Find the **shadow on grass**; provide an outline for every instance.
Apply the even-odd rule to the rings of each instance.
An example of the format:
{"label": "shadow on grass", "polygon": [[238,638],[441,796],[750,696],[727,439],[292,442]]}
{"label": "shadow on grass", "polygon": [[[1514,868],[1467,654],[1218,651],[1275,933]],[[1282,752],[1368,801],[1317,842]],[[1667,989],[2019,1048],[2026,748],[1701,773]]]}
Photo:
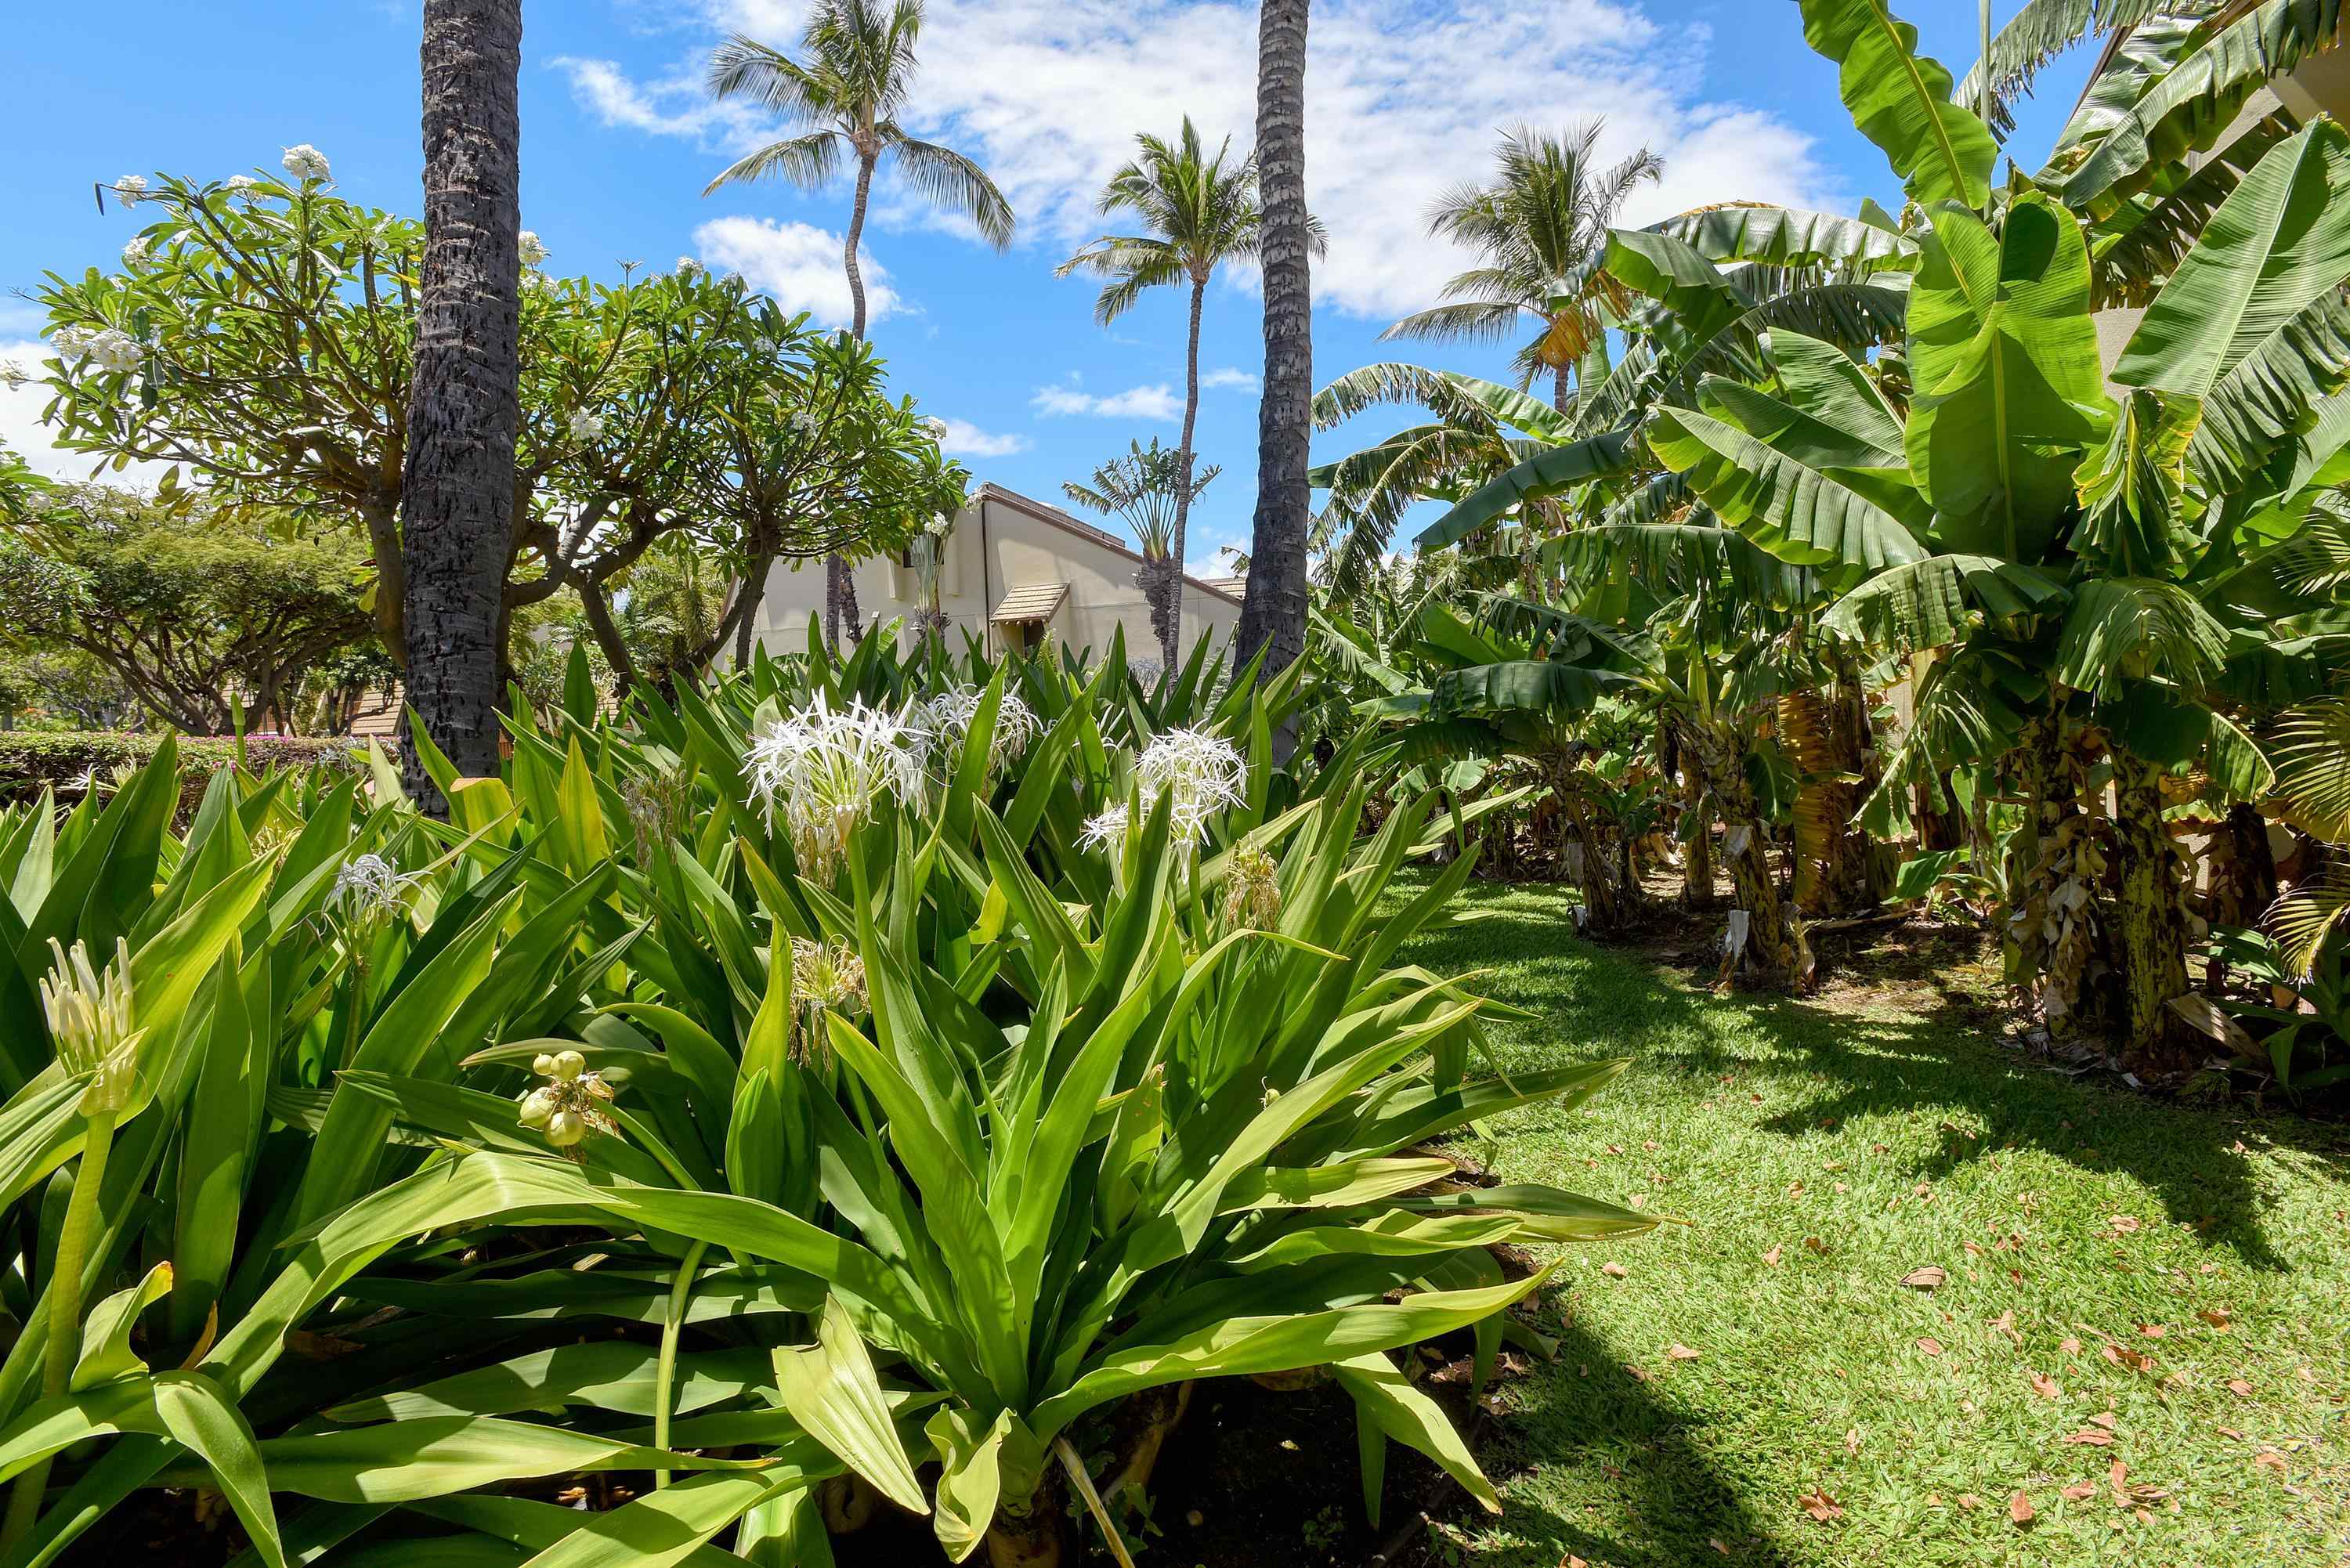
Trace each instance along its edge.
{"label": "shadow on grass", "polygon": [[[1509,1386],[1516,1406],[1482,1458],[1495,1480],[1504,1484],[1504,1513],[1480,1525],[1513,1544],[1479,1560],[1503,1568],[1550,1568],[1576,1557],[1614,1568],[1674,1568],[1721,1561],[1782,1568],[1787,1560],[1715,1464],[1704,1438],[1707,1417],[1674,1407],[1657,1388],[1613,1360],[1607,1342],[1574,1323],[1562,1327],[1555,1314],[1543,1329],[1559,1337],[1559,1355]],[[1539,1479],[1531,1480],[1525,1469],[1539,1461]],[[1711,1543],[1730,1549],[1726,1560]]]}
{"label": "shadow on grass", "polygon": [[[1440,972],[1495,970],[1482,984],[1488,995],[1542,1015],[1523,1029],[1588,1054],[1623,1054],[1696,1077],[1761,1074],[1800,1086],[1801,1106],[1762,1125],[1791,1139],[1824,1135],[1851,1117],[1938,1109],[1967,1113],[1978,1127],[1946,1129],[1940,1153],[1918,1164],[1923,1180],[2010,1146],[2037,1147],[2089,1171],[2126,1173],[2154,1190],[2171,1220],[2194,1227],[2206,1246],[2231,1245],[2249,1265],[2276,1272],[2287,1267],[2262,1230],[2263,1197],[2242,1141],[2254,1121],[2241,1106],[2205,1108],[2129,1094],[2105,1082],[2047,1071],[1987,1036],[1973,1002],[1948,985],[1921,981],[1935,1000],[1903,1020],[1864,1016],[1795,999],[1703,993],[1658,971],[1643,955],[1597,947],[1576,936],[1555,888],[1482,884],[1463,893],[1465,906],[1514,918],[1472,921],[1418,939],[1411,956]],[[2322,1168],[2350,1169],[2341,1129],[2284,1115],[2262,1115],[2255,1136],[2287,1147]]]}

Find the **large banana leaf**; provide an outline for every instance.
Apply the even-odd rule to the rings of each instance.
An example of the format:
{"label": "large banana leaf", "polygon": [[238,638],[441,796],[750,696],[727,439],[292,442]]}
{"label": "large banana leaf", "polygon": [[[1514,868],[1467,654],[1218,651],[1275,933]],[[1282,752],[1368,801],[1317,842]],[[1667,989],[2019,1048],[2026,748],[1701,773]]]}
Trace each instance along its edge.
{"label": "large banana leaf", "polygon": [[1766,434],[1789,441],[1783,451],[1765,436],[1698,410],[1660,409],[1649,430],[1649,442],[1660,461],[1681,474],[1720,517],[1782,559],[1803,565],[1835,566],[1864,573],[1921,558],[1925,552],[1903,520],[1877,499],[1897,496],[1907,482],[1904,475],[1867,475],[1860,466],[1823,460],[1863,454],[1858,442],[1816,444],[1804,439],[1822,428],[1766,396],[1742,389],[1738,410],[1765,423]]}
{"label": "large banana leaf", "polygon": [[1883,151],[1913,201],[1925,203],[1954,200],[1978,208],[1986,202],[1997,148],[1990,130],[1971,111],[1951,101],[1952,77],[1937,60],[1918,54],[1916,28],[1894,16],[1885,0],[1801,0],[1806,44],[1838,65],[1840,95],[1858,130]]}
{"label": "large banana leaf", "polygon": [[1913,287],[1910,306],[1910,371],[1917,389],[1904,441],[1917,483],[1936,510],[1945,547],[2026,563],[2043,558],[2074,501],[2073,475],[2081,449],[2104,438],[2112,419],[2091,311],[2086,246],[2075,219],[2035,192],[2013,200],[1997,234],[1977,214],[1949,203],[1934,209],[1925,265]]}
{"label": "large banana leaf", "polygon": [[1758,263],[1784,267],[1831,265],[1856,274],[1879,270],[1913,271],[1919,262],[1917,245],[1906,237],[1856,218],[1741,201],[1693,210],[1648,226],[1651,231],[1680,242],[1711,261]]}
{"label": "large banana leaf", "polygon": [[1639,431],[1628,427],[1554,448],[1515,466],[1477,489],[1417,536],[1416,548],[1424,552],[1448,547],[1525,503],[1555,496],[1581,483],[1624,474],[1632,468],[1639,443]]}

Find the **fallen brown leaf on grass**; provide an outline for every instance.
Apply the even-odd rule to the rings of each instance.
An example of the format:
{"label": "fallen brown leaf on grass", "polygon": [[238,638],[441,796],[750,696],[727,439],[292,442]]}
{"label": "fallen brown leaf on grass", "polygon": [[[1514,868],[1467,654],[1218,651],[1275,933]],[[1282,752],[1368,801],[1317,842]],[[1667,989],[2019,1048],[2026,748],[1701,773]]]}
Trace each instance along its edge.
{"label": "fallen brown leaf on grass", "polygon": [[2141,1228],[2141,1222],[2133,1216],[2122,1214],[2109,1216],[2108,1224],[2117,1233],[2130,1233],[2138,1231]]}
{"label": "fallen brown leaf on grass", "polygon": [[2141,1372],[2150,1370],[2154,1365],[2154,1359],[2151,1355],[2108,1343],[2102,1347],[2102,1354],[2106,1359],[2128,1370]]}
{"label": "fallen brown leaf on grass", "polygon": [[2098,1488],[2094,1480],[2085,1480],[2061,1488],[2059,1494],[2070,1501],[2082,1501],[2094,1495]]}
{"label": "fallen brown leaf on grass", "polygon": [[2097,1446],[2110,1446],[2115,1440],[2113,1433],[2097,1428],[2086,1428],[2067,1436],[2061,1440],[2067,1445]]}
{"label": "fallen brown leaf on grass", "polygon": [[1930,1336],[1921,1336],[1916,1341],[1918,1349],[1931,1356],[1939,1356],[1943,1354],[1943,1347],[1939,1341]]}
{"label": "fallen brown leaf on grass", "polygon": [[1586,1561],[1570,1552],[1560,1561],[1559,1568],[1588,1568]]}
{"label": "fallen brown leaf on grass", "polygon": [[2282,1474],[2287,1469],[2286,1461],[2282,1456],[2272,1452],[2263,1451],[2253,1456],[2251,1462],[2257,1466],[2271,1468]]}
{"label": "fallen brown leaf on grass", "polygon": [[2228,1332],[2231,1326],[2229,1312],[2226,1308],[2217,1309],[2205,1309],[2198,1312],[2197,1316],[2220,1332]]}
{"label": "fallen brown leaf on grass", "polygon": [[2094,1415],[2088,1418],[2092,1424],[2111,1431],[2116,1429],[2117,1423],[2117,1415],[2114,1412],[2108,1411]]}
{"label": "fallen brown leaf on grass", "polygon": [[2060,1342],[2059,1349],[2067,1355],[2078,1355],[2082,1348],[2081,1342],[2075,1337],[2069,1336]]}
{"label": "fallen brown leaf on grass", "polygon": [[1619,1262],[1609,1262],[1603,1264],[1601,1271],[1606,1275],[1616,1278],[1625,1278],[1628,1272],[1626,1267]]}
{"label": "fallen brown leaf on grass", "polygon": [[1972,1493],[1961,1493],[1954,1500],[1961,1509],[1970,1511],[1980,1506],[1981,1500]]}
{"label": "fallen brown leaf on grass", "polygon": [[2045,1398],[2054,1399],[2062,1397],[2062,1389],[2054,1378],[2035,1370],[2029,1373],[2031,1385],[2036,1394]]}
{"label": "fallen brown leaf on grass", "polygon": [[1816,1254],[1825,1254],[1828,1251],[1828,1244],[1816,1236],[1805,1238],[1804,1244],[1807,1250]]}
{"label": "fallen brown leaf on grass", "polygon": [[2164,1324],[2140,1324],[2138,1333],[2145,1337],[2158,1339],[2165,1337],[2168,1330]]}
{"label": "fallen brown leaf on grass", "polygon": [[2021,1346],[2023,1338],[2014,1326],[2012,1310],[2005,1311],[1996,1319],[1991,1321],[1989,1326],[2004,1334],[2014,1344]]}
{"label": "fallen brown leaf on grass", "polygon": [[1782,1256],[1782,1249],[1778,1244],[1774,1244],[1762,1255],[1762,1261],[1766,1266],[1776,1267],[1780,1263]]}
{"label": "fallen brown leaf on grass", "polygon": [[1817,1521],[1825,1522],[1842,1516],[1845,1511],[1824,1490],[1798,1496],[1798,1503]]}
{"label": "fallen brown leaf on grass", "polygon": [[2023,1492],[2019,1490],[2012,1497],[2009,1508],[2010,1517],[2018,1526],[2029,1526],[2035,1519],[2035,1510],[2028,1496]]}
{"label": "fallen brown leaf on grass", "polygon": [[1700,1358],[1700,1353],[1695,1349],[1675,1341],[1668,1348],[1666,1355],[1668,1359],[1675,1361],[1689,1361]]}
{"label": "fallen brown leaf on grass", "polygon": [[1929,1265],[1914,1270],[1902,1277],[1900,1283],[1908,1288],[1931,1292],[1947,1282],[1947,1272],[1940,1267]]}
{"label": "fallen brown leaf on grass", "polygon": [[1844,1441],[1848,1451],[1856,1455],[1860,1452],[1862,1446],[1862,1438],[1858,1428],[1850,1428],[1845,1435]]}
{"label": "fallen brown leaf on grass", "polygon": [[2253,1394],[2253,1386],[2247,1381],[2241,1378],[2232,1378],[2226,1385],[2230,1391],[2241,1397],[2249,1397]]}

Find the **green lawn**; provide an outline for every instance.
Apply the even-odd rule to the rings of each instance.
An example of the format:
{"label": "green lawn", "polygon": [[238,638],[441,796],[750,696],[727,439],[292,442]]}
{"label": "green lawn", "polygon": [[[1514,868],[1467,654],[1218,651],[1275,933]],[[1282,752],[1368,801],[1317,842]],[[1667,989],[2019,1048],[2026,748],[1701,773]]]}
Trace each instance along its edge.
{"label": "green lawn", "polygon": [[[2200,1109],[2135,1096],[2098,1077],[2067,1078],[1999,1045],[1952,971],[1820,1003],[1707,996],[1668,970],[1573,938],[1564,895],[1551,888],[1473,887],[1465,899],[1486,919],[1422,940],[1412,956],[1442,971],[1490,970],[1482,989],[1541,1016],[1500,1032],[1504,1066],[1625,1054],[1633,1067],[1586,1112],[1505,1117],[1473,1151],[1505,1179],[1549,1181],[1686,1219],[1644,1240],[1571,1252],[1544,1310],[1561,1355],[1500,1388],[1502,1444],[1487,1455],[1508,1504],[1499,1520],[1442,1525],[1440,1557],[1484,1568],[1682,1568],[1689,1564],[2336,1564],[2350,1552],[2350,1130],[2238,1104]],[[1903,1277],[1930,1265],[1948,1272],[1939,1290],[1906,1289]],[[2020,1490],[2035,1516],[2021,1527],[2009,1511]]]}

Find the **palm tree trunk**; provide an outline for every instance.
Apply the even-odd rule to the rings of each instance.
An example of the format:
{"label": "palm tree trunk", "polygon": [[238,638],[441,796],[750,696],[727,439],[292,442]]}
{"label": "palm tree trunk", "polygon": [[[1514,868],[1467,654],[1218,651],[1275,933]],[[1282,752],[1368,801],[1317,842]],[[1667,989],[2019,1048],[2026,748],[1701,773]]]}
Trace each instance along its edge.
{"label": "palm tree trunk", "polygon": [[[401,493],[408,696],[426,731],[463,776],[494,775],[499,761],[498,688],[504,565],[509,554],[519,412],[518,76],[522,24],[520,0],[425,0],[421,49],[426,239],[421,261],[416,349]],[[444,810],[425,780],[411,741],[402,748],[411,791]]]}
{"label": "palm tree trunk", "polygon": [[[852,297],[852,336],[860,343],[866,339],[868,314],[867,296],[858,259],[876,160],[873,155],[860,152],[852,210],[844,246],[844,267]],[[827,585],[827,642],[838,646],[844,621],[851,640],[860,642],[864,632],[850,566],[843,556],[835,552],[826,557]]]}
{"label": "palm tree trunk", "polygon": [[1570,405],[1570,366],[1561,365],[1554,370],[1554,409],[1563,415],[1568,411]]}
{"label": "palm tree trunk", "polygon": [[1309,221],[1305,194],[1305,74],[1310,0],[1263,0],[1260,23],[1257,140],[1263,213],[1261,255],[1263,280],[1265,363],[1260,413],[1259,493],[1253,526],[1252,557],[1238,637],[1237,659],[1246,660],[1264,648],[1268,672],[1286,667],[1303,652],[1306,611],[1305,554],[1311,489],[1307,477],[1311,424],[1312,374]]}
{"label": "palm tree trunk", "polygon": [[1199,361],[1205,277],[1193,277],[1189,322],[1186,403],[1180,446],[1180,476],[1172,544],[1173,576],[1172,582],[1173,603],[1167,615],[1168,627],[1161,636],[1163,661],[1171,670],[1180,660],[1181,595],[1185,567],[1188,518],[1195,462],[1194,440],[1199,392]]}

